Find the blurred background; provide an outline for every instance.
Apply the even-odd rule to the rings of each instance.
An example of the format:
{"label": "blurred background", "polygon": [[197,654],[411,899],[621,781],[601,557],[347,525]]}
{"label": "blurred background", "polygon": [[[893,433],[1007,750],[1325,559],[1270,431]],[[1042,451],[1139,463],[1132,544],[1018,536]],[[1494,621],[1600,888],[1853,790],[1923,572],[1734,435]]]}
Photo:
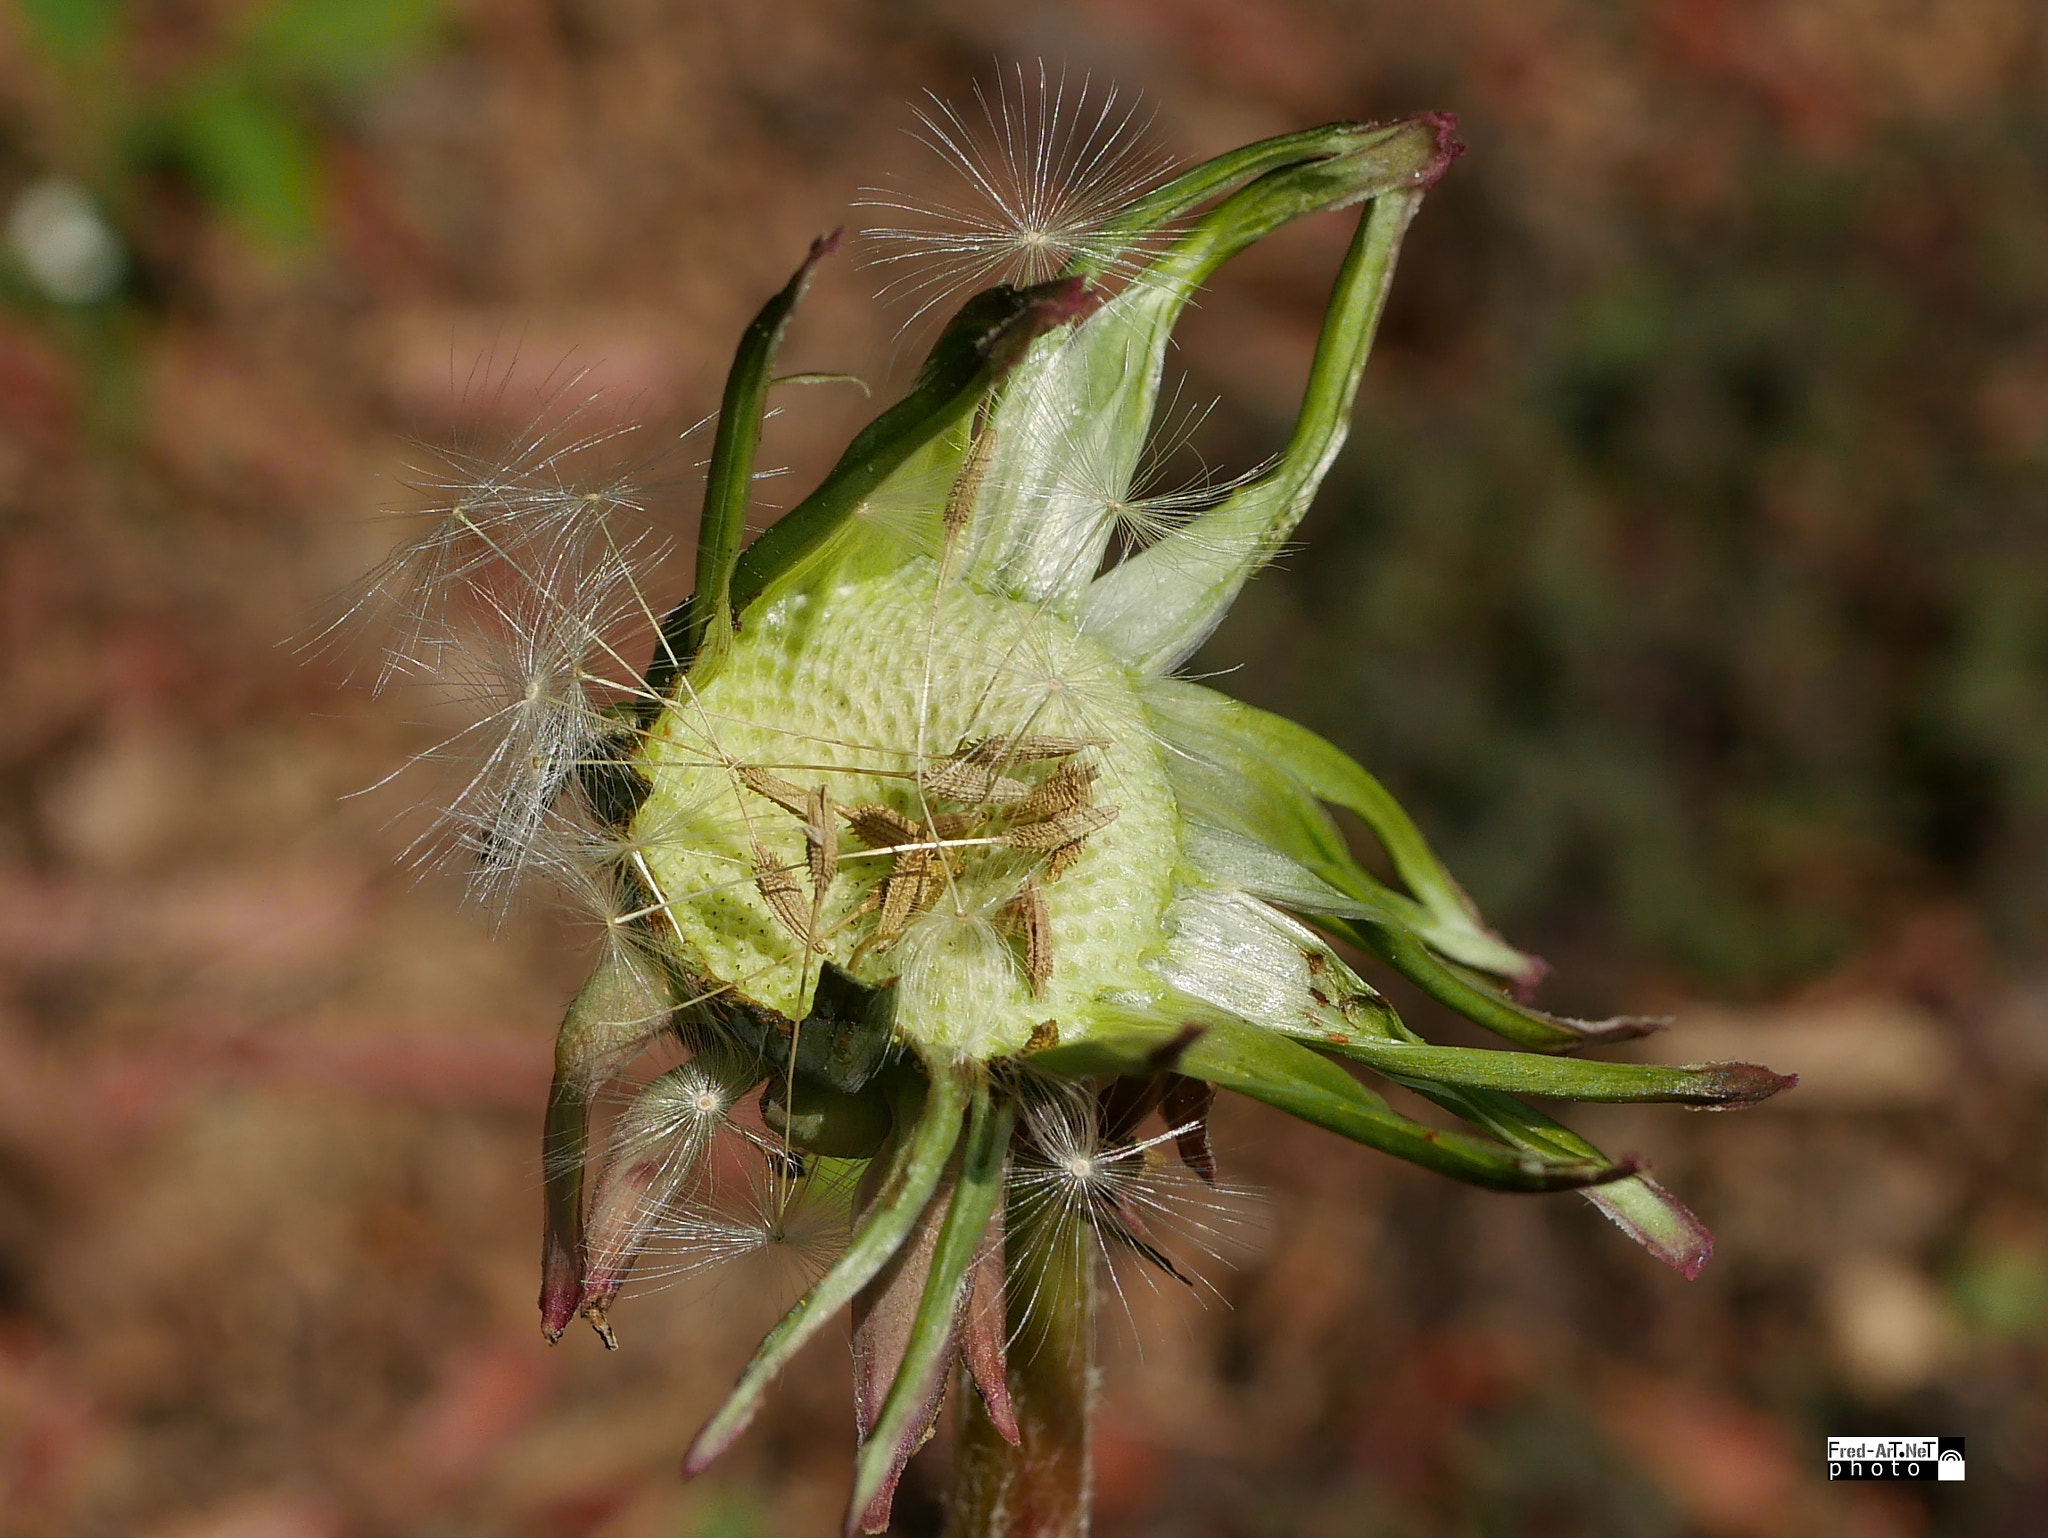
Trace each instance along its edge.
{"label": "blurred background", "polygon": [[[437,0],[6,0],[0,33],[0,1533],[163,1538],[793,1538],[836,1531],[853,1437],[844,1356],[815,1349],[726,1464],[684,1487],[674,1460],[774,1309],[764,1288],[659,1291],[617,1311],[619,1355],[578,1333],[547,1351],[534,1323],[539,1117],[554,1022],[584,963],[575,928],[537,908],[492,933],[450,877],[403,870],[404,811],[432,774],[348,800],[440,735],[429,702],[349,686],[350,658],[290,646],[389,545],[418,441],[492,448],[574,383],[644,475],[651,514],[687,544],[700,450],[676,434],[712,408],[736,334],[815,236],[883,178],[937,186],[908,104],[1034,60],[1142,95],[1161,146],[1187,159],[1316,121],[1455,109],[1470,148],[1416,224],[1347,452],[1290,560],[1256,584],[1198,664],[1235,692],[1314,724],[1388,779],[1508,935],[1551,958],[1550,1008],[1676,1014],[1658,1056],[1756,1058],[1805,1077],[1781,1102],[1725,1117],[1608,1108],[1577,1118],[1606,1147],[1644,1152],[1721,1239],[1697,1283],[1666,1272],[1578,1201],[1475,1194],[1236,1102],[1220,1113],[1220,1147],[1266,1206],[1210,1306],[1140,1288],[1112,1315],[1097,1456],[1104,1535],[1719,1538],[2048,1532],[2048,23],[2035,0]],[[1188,400],[1222,397],[1197,440],[1217,466],[1242,469],[1281,442],[1347,222],[1292,229],[1230,267],[1182,332]],[[886,394],[916,361],[871,273],[844,259],[822,274],[783,354],[789,368],[859,371]],[[771,430],[763,515],[795,498],[870,409],[852,390],[793,391]],[[1967,1435],[1965,1485],[1828,1486],[1826,1434]],[[914,1464],[895,1530],[937,1532],[938,1454]]]}

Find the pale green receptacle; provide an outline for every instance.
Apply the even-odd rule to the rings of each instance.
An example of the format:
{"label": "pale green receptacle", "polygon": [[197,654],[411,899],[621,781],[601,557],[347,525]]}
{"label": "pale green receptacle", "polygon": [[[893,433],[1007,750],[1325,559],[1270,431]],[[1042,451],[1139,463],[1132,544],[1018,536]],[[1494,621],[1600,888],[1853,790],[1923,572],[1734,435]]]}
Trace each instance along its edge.
{"label": "pale green receptacle", "polygon": [[[1097,769],[1093,799],[1116,817],[1089,835],[1070,867],[1052,876],[1044,853],[1006,847],[1000,807],[944,840],[951,866],[940,895],[891,942],[873,944],[874,914],[861,912],[892,863],[845,839],[837,877],[819,898],[815,931],[825,954],[870,984],[901,976],[895,1019],[901,1036],[930,1054],[987,1057],[1018,1051],[1049,1022],[1079,1024],[1107,991],[1157,988],[1143,964],[1162,943],[1162,920],[1181,863],[1179,815],[1130,670],[1069,622],[1038,605],[982,592],[915,555],[888,572],[832,561],[766,596],[716,667],[664,711],[639,760],[651,787],[633,830],[686,957],[712,989],[723,985],[794,1020],[803,1016],[817,961],[762,893],[755,842],[811,902],[803,820],[743,783],[736,770],[749,765],[807,790],[822,783],[839,806],[887,805],[918,825],[973,806],[925,790],[917,767],[994,736],[1060,738],[1087,744],[1069,757]],[[1034,995],[1019,936],[1004,916],[1028,882],[1042,887],[1051,972]],[[1041,783],[1051,766],[1016,764],[1009,776]]]}

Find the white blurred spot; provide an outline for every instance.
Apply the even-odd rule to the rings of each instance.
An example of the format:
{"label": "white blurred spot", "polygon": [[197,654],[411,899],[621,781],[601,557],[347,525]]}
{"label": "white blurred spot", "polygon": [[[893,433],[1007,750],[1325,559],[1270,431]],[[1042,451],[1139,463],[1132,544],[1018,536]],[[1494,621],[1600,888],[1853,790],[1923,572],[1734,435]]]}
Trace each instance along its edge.
{"label": "white blurred spot", "polygon": [[16,198],[7,216],[7,239],[28,275],[45,296],[59,304],[84,305],[106,298],[120,281],[126,266],[122,241],[103,216],[95,200],[84,188],[66,178],[52,177],[31,185]]}
{"label": "white blurred spot", "polygon": [[1826,1315],[1837,1361],[1851,1384],[1866,1394],[1880,1398],[1909,1392],[1922,1386],[1936,1373],[1954,1345],[1955,1327],[1934,1284],[1917,1269],[1893,1257],[1867,1254],[1846,1256],[1834,1266],[1826,1287]]}

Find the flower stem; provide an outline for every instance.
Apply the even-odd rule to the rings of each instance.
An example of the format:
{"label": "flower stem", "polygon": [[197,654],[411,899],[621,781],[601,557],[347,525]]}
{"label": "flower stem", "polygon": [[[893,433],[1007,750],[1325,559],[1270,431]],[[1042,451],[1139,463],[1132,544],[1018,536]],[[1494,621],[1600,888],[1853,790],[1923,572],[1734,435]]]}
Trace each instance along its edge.
{"label": "flower stem", "polygon": [[961,1422],[947,1532],[948,1538],[1080,1538],[1088,1532],[1091,1475],[1090,1434],[1095,1384],[1096,1262],[1089,1229],[1075,1214],[1052,1211],[1059,1204],[1011,1204],[1007,1234],[1009,1353],[1008,1382],[1021,1440],[1014,1447],[999,1433],[977,1395],[963,1382],[957,1398]]}

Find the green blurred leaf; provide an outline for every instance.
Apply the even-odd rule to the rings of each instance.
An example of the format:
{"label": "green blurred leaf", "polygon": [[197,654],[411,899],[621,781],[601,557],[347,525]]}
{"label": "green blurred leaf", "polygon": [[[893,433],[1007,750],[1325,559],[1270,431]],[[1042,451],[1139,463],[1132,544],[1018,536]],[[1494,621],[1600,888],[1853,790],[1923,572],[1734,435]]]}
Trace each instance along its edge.
{"label": "green blurred leaf", "polygon": [[345,84],[384,72],[421,55],[435,42],[443,24],[443,10],[437,0],[285,0],[258,13],[246,38],[251,61],[259,71]]}
{"label": "green blurred leaf", "polygon": [[31,33],[45,49],[67,64],[85,64],[107,53],[123,22],[124,0],[14,0]]}
{"label": "green blurred leaf", "polygon": [[760,1538],[767,1530],[760,1513],[752,1501],[738,1496],[724,1494],[688,1530],[688,1538]]}
{"label": "green blurred leaf", "polygon": [[320,170],[316,145],[289,108],[265,90],[229,75],[219,73],[187,92],[167,122],[172,148],[209,202],[272,244],[287,246],[305,242],[316,232],[320,216]]}
{"label": "green blurred leaf", "polygon": [[2048,1329],[2048,1246],[2032,1243],[2004,1243],[1975,1248],[1963,1257],[1950,1274],[1950,1290],[1963,1314],[1977,1330],[1996,1337],[2011,1338],[2037,1335]]}

